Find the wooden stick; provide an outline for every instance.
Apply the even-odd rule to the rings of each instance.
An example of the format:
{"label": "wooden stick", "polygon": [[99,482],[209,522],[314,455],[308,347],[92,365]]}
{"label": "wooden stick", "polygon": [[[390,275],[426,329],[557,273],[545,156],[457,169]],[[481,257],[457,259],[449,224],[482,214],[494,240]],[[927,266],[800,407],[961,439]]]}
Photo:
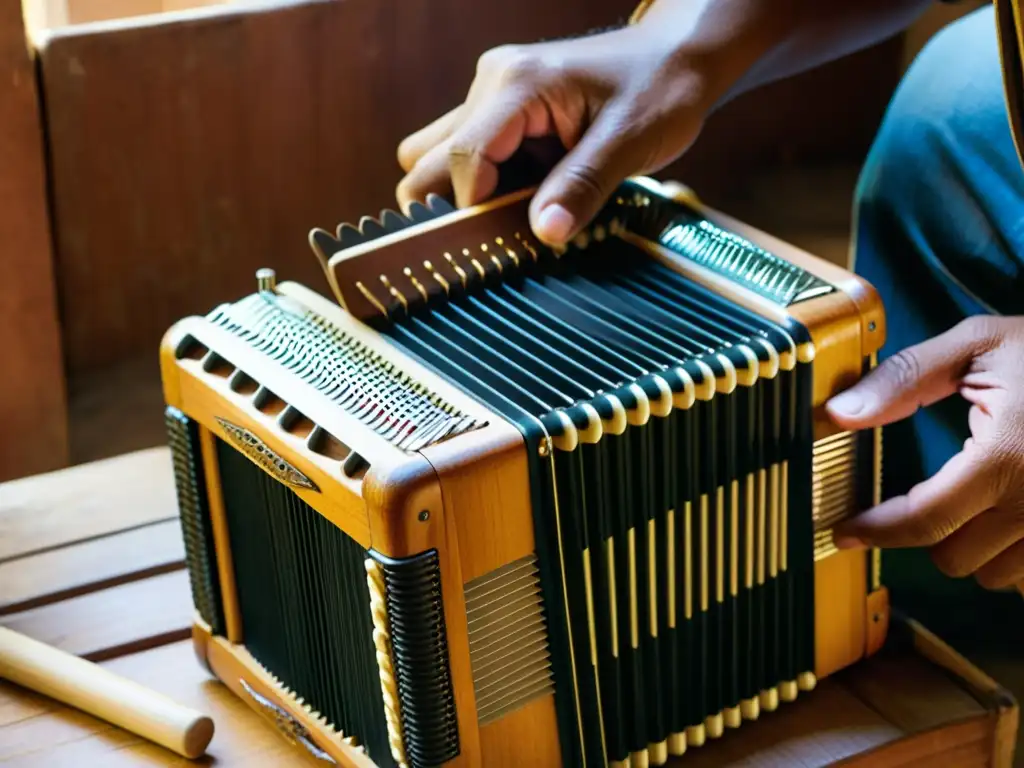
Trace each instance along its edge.
{"label": "wooden stick", "polygon": [[190,708],[182,706],[162,694],[117,675],[98,665],[0,626],[0,677],[74,707],[162,746],[189,759],[194,759],[203,755],[213,736],[214,724],[211,718]]}

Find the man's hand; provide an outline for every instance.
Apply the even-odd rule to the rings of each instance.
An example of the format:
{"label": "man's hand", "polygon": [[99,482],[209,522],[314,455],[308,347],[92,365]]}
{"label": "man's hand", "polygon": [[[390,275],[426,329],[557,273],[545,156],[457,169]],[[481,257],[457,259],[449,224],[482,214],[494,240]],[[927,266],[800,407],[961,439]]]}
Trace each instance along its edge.
{"label": "man's hand", "polygon": [[946,333],[892,356],[855,386],[833,399],[827,406],[833,420],[846,429],[866,429],[910,417],[917,409],[958,393],[970,403],[969,422],[971,436],[938,473],[911,489],[907,495],[893,498],[839,526],[835,531],[838,546],[929,547],[938,568],[951,577],[974,576],[981,585],[995,590],[1024,581],[1024,317],[981,317],[969,318]]}
{"label": "man's hand", "polygon": [[510,158],[527,138],[557,137],[568,153],[541,184],[529,212],[536,237],[550,245],[563,245],[588,224],[617,185],[629,175],[653,173],[681,155],[696,138],[710,104],[707,86],[693,59],[678,51],[678,32],[674,40],[662,31],[641,25],[578,39],[492,49],[480,57],[477,73],[464,103],[402,142],[397,156],[406,175],[398,187],[398,201],[403,208],[432,192],[443,195],[453,190],[457,207],[481,203],[494,192],[498,179],[497,166]]}

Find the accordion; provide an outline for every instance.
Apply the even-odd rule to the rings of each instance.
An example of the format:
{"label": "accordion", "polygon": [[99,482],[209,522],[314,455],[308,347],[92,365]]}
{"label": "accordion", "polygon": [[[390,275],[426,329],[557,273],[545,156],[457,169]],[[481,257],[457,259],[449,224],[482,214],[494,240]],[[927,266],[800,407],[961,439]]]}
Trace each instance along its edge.
{"label": "accordion", "polygon": [[459,211],[440,198],[309,235],[333,298],[260,269],[252,294],[173,325],[160,351],[168,430],[195,609],[195,653],[213,674],[314,761],[347,766],[685,766],[683,755],[715,739],[742,738],[742,726],[812,692],[817,681],[876,652],[886,637],[889,609],[877,550],[836,550],[831,527],[879,499],[881,432],[842,432],[824,415],[823,404],[873,366],[885,334],[883,310],[875,290],[854,275],[708,208],[681,184],[640,177],[623,182],[589,227],[564,249],[547,248],[530,235],[529,188]]}

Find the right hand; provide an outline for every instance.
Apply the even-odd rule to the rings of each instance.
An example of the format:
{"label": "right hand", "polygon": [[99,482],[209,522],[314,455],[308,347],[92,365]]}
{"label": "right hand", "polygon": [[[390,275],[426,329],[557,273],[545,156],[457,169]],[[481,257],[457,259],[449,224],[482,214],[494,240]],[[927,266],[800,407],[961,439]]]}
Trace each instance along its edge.
{"label": "right hand", "polygon": [[696,139],[713,100],[696,58],[686,55],[672,39],[674,30],[641,24],[587,37],[489,50],[480,58],[475,79],[463,104],[402,141],[397,157],[406,175],[397,188],[398,203],[404,208],[432,192],[446,197],[452,191],[458,208],[479,204],[495,192],[499,165],[510,158],[526,138],[557,137],[567,152],[541,184],[530,205],[530,223],[537,238],[550,245],[563,245],[587,226],[616,187],[629,176],[653,173],[677,159]]}

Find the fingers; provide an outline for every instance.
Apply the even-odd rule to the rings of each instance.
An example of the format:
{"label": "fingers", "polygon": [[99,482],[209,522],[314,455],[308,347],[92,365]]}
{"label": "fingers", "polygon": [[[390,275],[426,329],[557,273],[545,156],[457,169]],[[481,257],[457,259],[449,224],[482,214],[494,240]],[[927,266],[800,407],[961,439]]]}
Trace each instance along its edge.
{"label": "fingers", "polygon": [[506,91],[497,99],[479,109],[457,126],[452,123],[435,129],[435,133],[424,138],[411,139],[408,157],[414,157],[431,137],[447,130],[449,135],[420,156],[415,164],[399,184],[397,195],[399,204],[405,209],[412,201],[425,199],[427,193],[443,194],[450,189],[454,191],[456,206],[463,207],[474,205],[486,199],[495,190],[498,179],[498,165],[508,159],[520,145],[529,130],[536,130],[540,119],[532,114],[537,111],[518,94]]}
{"label": "fingers", "polygon": [[400,182],[396,191],[397,202],[404,213],[408,213],[410,203],[418,201],[422,203],[430,192],[446,198],[451,189],[451,181],[448,169],[449,161],[447,142],[436,146],[419,159],[414,168]]}
{"label": "fingers", "polygon": [[553,170],[538,190],[531,204],[531,223],[537,237],[548,245],[564,245],[591,221],[612,192],[626,177],[643,171],[646,160],[655,153],[638,136],[637,126],[632,125],[625,111],[611,108],[603,111],[570,151]]}
{"label": "fingers", "polygon": [[465,207],[482,202],[494,191],[498,180],[498,165],[511,157],[526,137],[530,121],[527,101],[510,94],[461,126],[451,137],[449,151],[449,170],[457,207]]}
{"label": "fingers", "polygon": [[1010,547],[1024,537],[1024,515],[1001,509],[988,509],[968,522],[959,530],[933,547],[932,558],[939,570],[952,578],[961,578],[976,573]]}
{"label": "fingers", "polygon": [[400,143],[398,150],[398,161],[403,171],[407,173],[429,152],[448,138],[464,113],[465,105],[461,105],[443,115],[430,124],[409,136]]}
{"label": "fingers", "polygon": [[907,495],[895,497],[836,526],[834,536],[837,547],[875,546],[885,548],[912,547],[929,547],[948,537],[985,510],[997,505],[1002,491],[997,465],[984,450],[975,446],[973,450],[965,450],[948,461],[937,474],[912,488]]}
{"label": "fingers", "polygon": [[1024,541],[1019,541],[1009,547],[977,571],[975,577],[979,584],[986,589],[1002,589],[1024,582]]}
{"label": "fingers", "polygon": [[862,380],[829,402],[827,408],[833,420],[847,429],[862,429],[887,424],[909,417],[920,407],[929,405],[955,393],[959,382],[976,354],[990,343],[989,330],[984,322],[972,319],[962,322],[946,333],[900,352],[886,360]]}

